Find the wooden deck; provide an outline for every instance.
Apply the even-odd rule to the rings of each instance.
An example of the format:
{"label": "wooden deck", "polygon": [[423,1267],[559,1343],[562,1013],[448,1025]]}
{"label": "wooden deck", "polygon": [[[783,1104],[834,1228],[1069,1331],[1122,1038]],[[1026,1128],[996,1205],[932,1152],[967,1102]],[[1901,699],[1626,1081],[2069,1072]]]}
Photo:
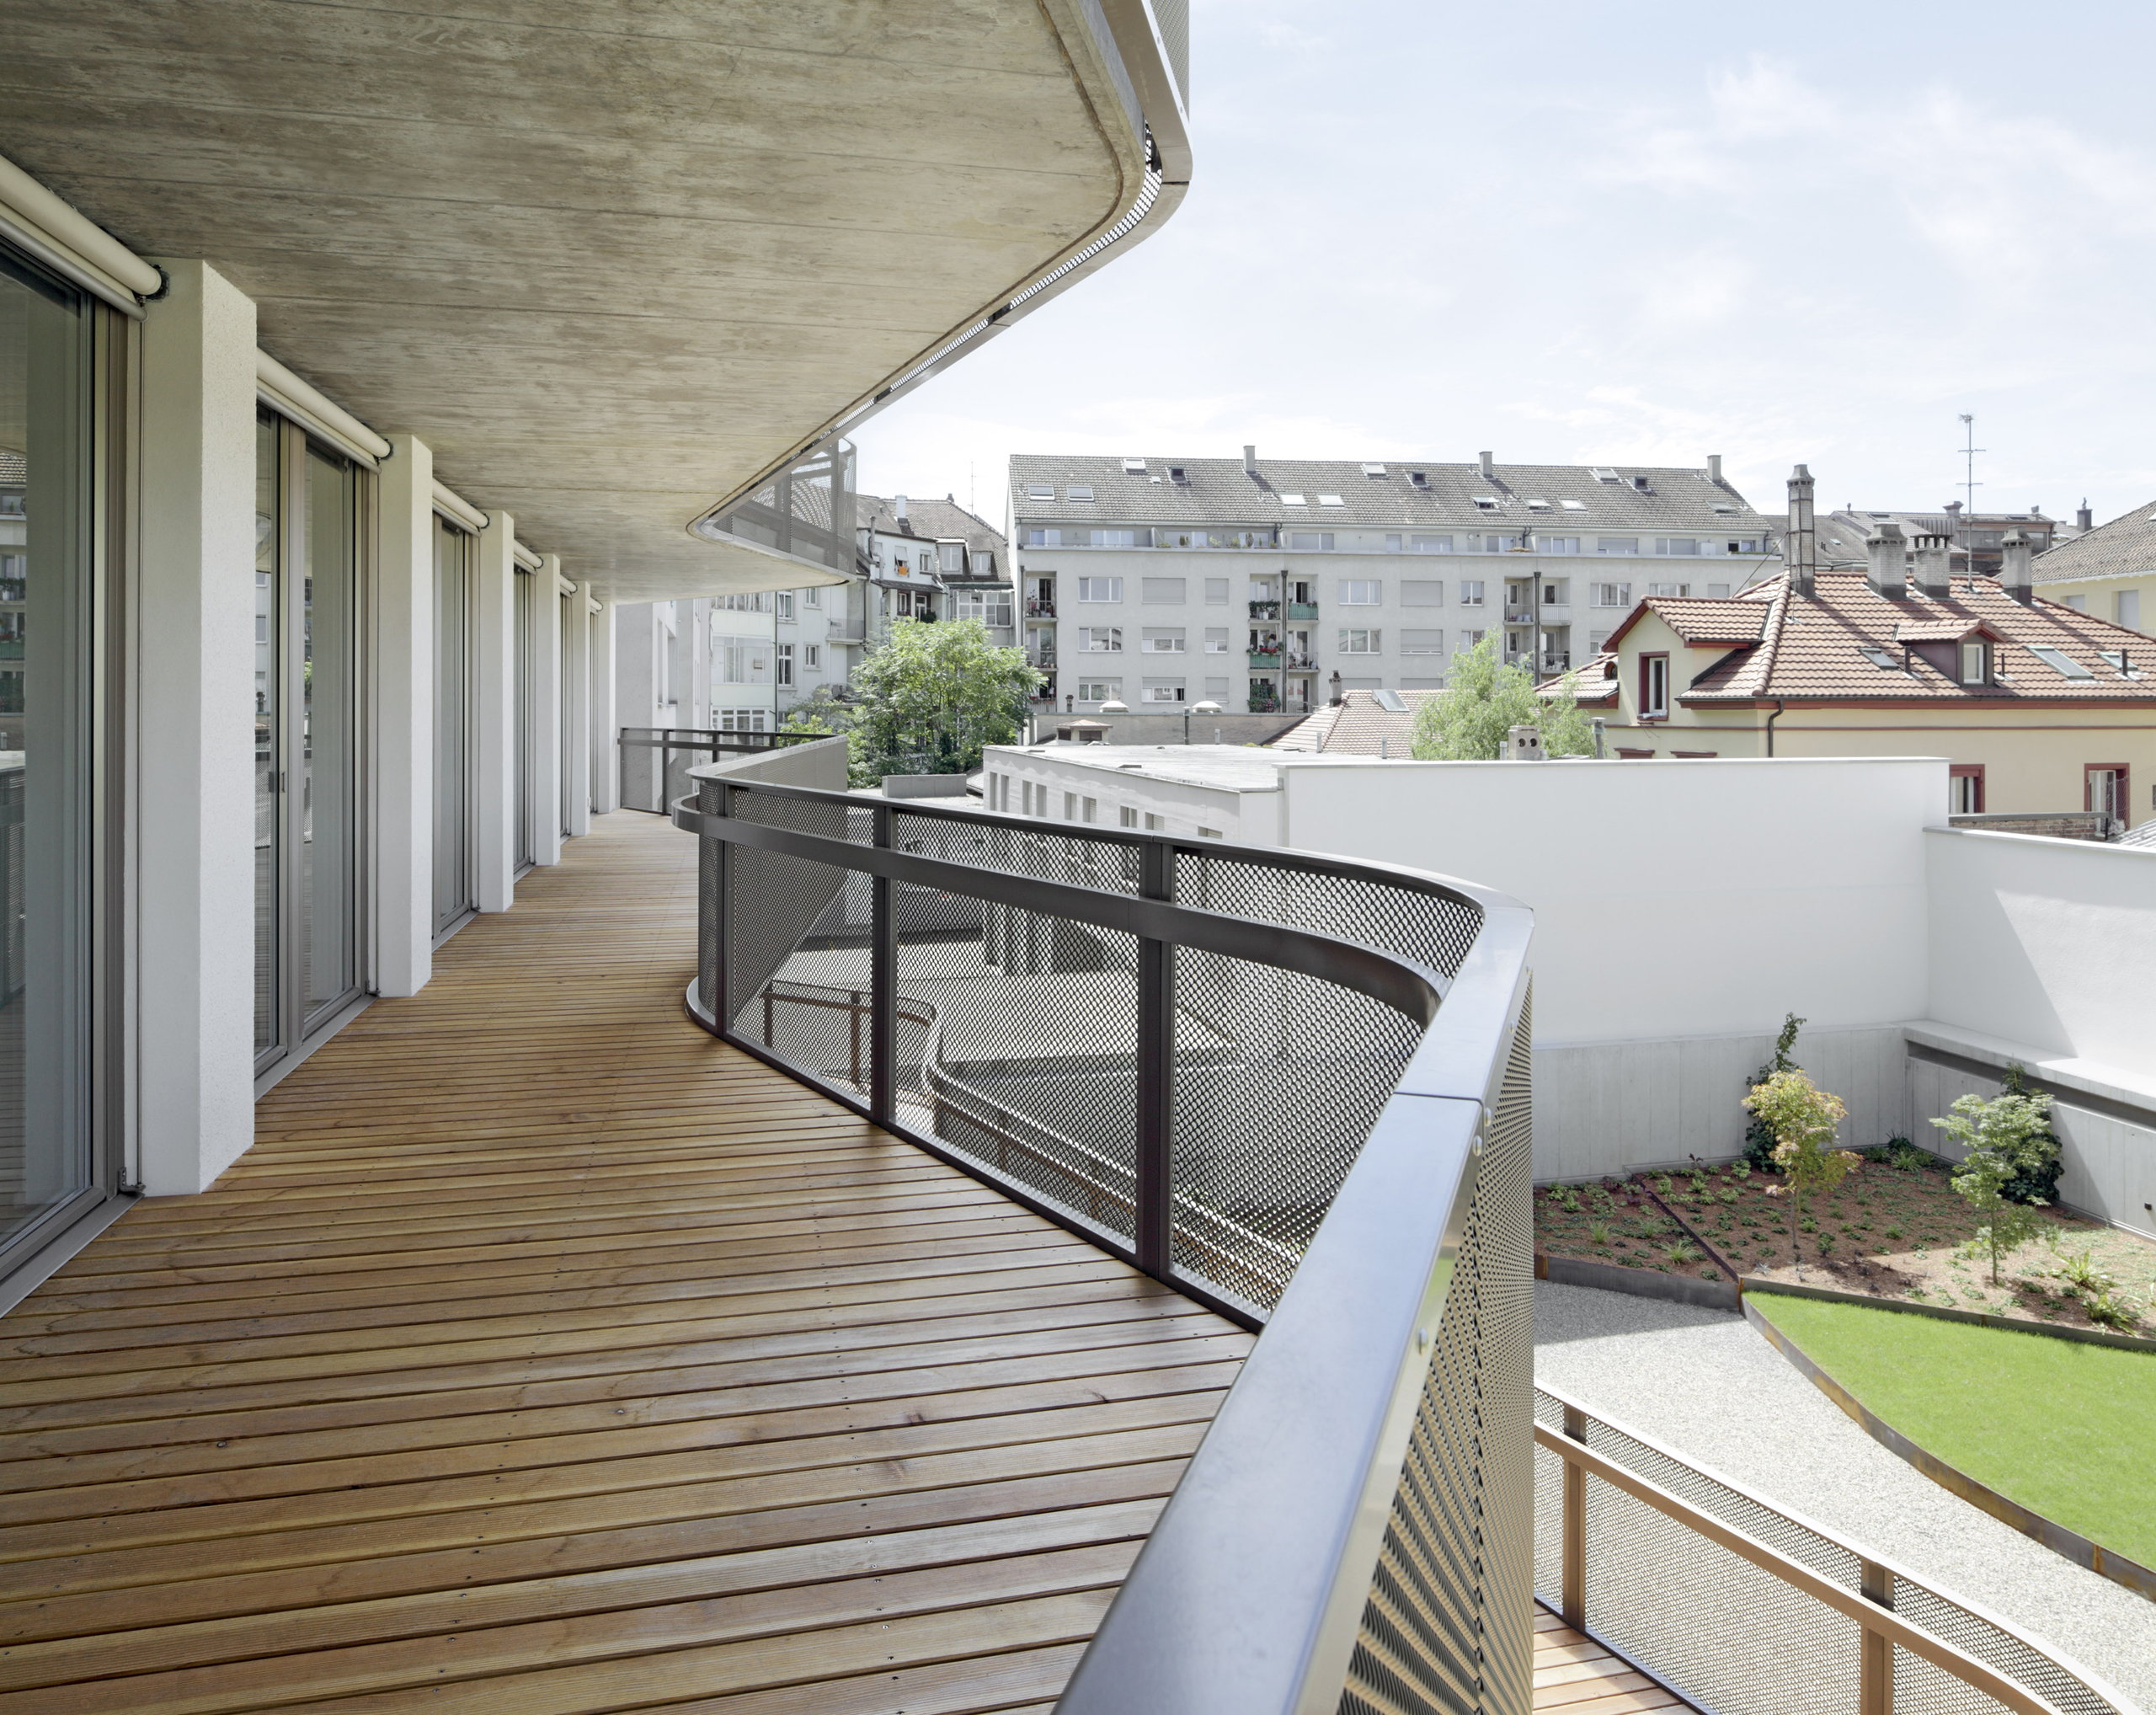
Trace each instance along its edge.
{"label": "wooden deck", "polygon": [[547,1715],[670,1706],[757,1715],[1043,1710],[1054,1700],[1250,1344],[1235,1328],[691,1028],[680,1008],[694,959],[695,843],[657,818],[620,811],[521,884],[514,911],[472,922],[436,956],[435,982],[416,998],[380,1002],[262,1101],[256,1147],[204,1197],[140,1205],[0,1325],[0,1712],[426,1709],[438,1715]]}
{"label": "wooden deck", "polygon": [[1533,1709],[1537,1712],[1554,1712],[1554,1715],[1659,1715],[1659,1712],[1693,1712],[1694,1707],[1639,1672],[1598,1643],[1566,1626],[1557,1616],[1537,1605],[1533,1664]]}

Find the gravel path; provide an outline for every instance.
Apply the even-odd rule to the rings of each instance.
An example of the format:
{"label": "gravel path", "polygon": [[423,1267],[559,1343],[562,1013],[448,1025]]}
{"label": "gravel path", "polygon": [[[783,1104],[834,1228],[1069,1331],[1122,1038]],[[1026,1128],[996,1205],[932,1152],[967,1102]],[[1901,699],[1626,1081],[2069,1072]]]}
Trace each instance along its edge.
{"label": "gravel path", "polygon": [[1739,1316],[1538,1281],[1534,1288],[1536,1376],[1820,1524],[1860,1547],[1871,1547],[1952,1595],[1990,1608],[2080,1664],[2156,1715],[2156,1605],[2069,1562],[1935,1484],[1865,1435]]}

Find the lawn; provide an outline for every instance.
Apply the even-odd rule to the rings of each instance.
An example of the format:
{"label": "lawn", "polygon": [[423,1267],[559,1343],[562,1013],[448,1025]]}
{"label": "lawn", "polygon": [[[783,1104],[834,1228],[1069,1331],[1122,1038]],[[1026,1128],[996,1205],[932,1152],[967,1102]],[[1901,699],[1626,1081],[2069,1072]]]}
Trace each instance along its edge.
{"label": "lawn", "polygon": [[1762,1292],[1748,1301],[1792,1337],[1808,1355],[1884,1421],[1953,1467],[2031,1509],[2145,1566],[2156,1567],[2156,1459],[2150,1456],[2150,1425],[2156,1423],[2156,1355],[1847,1304],[1799,1299]]}

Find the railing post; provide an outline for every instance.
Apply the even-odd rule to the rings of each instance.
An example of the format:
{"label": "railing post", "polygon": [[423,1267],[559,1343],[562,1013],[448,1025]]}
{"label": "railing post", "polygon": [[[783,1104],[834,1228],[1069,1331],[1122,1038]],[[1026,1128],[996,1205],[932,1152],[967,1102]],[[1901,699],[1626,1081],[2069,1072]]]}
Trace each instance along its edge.
{"label": "railing post", "polygon": [[861,991],[851,991],[849,1014],[851,1057],[851,1083],[857,1090],[862,1087],[861,1030],[862,1009]]}
{"label": "railing post", "polygon": [[[1861,1634],[1860,1715],[1892,1715],[1894,1643],[1884,1633],[1866,1626]],[[1893,1577],[1890,1569],[1866,1557],[1860,1561],[1862,1595],[1870,1601],[1890,1611],[1893,1606]]]}
{"label": "railing post", "polygon": [[[702,1001],[722,1035],[731,1027],[726,989],[732,881],[731,841],[715,838],[703,839],[700,853],[700,894],[712,903],[707,934],[702,938],[699,980]],[[723,816],[731,815],[731,789],[724,781],[702,781],[697,795],[698,808],[707,814]]]}
{"label": "railing post", "polygon": [[[1577,1464],[1568,1459],[1563,1462],[1561,1510],[1562,1519],[1561,1619],[1574,1631],[1584,1632],[1587,1626],[1586,1605],[1586,1568],[1585,1471]],[[1565,1406],[1563,1431],[1567,1439],[1586,1444],[1586,1416],[1581,1408]]]}
{"label": "railing post", "polygon": [[[872,960],[870,1002],[870,1111],[873,1120],[889,1125],[895,1117],[897,938],[892,882],[887,876],[876,875],[870,878]],[[887,849],[892,845],[893,811],[887,803],[873,805],[873,845]]]}
{"label": "railing post", "polygon": [[[1134,1243],[1139,1269],[1158,1279],[1167,1280],[1172,1270],[1172,1171],[1174,953],[1173,943],[1142,937],[1138,943],[1137,1109]],[[1164,841],[1141,847],[1140,894],[1145,898],[1167,900],[1174,895],[1174,849]]]}

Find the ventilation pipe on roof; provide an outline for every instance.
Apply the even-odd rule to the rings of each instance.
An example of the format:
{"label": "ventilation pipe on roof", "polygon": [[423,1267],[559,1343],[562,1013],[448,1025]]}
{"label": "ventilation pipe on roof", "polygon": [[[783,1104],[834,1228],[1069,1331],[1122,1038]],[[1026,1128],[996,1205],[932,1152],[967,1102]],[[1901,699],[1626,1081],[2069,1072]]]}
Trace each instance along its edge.
{"label": "ventilation pipe on roof", "polygon": [[1887,599],[1900,600],[1907,595],[1905,562],[1906,542],[1898,524],[1890,521],[1881,524],[1867,537],[1865,545],[1869,564],[1867,583],[1874,592]]}
{"label": "ventilation pipe on roof", "polygon": [[1481,478],[1486,481],[1494,481],[1493,453],[1490,451],[1486,450],[1480,452],[1480,467]]}
{"label": "ventilation pipe on roof", "polygon": [[2033,601],[2033,586],[2031,544],[2027,537],[2019,529],[2009,531],[2002,540],[2002,563],[1999,580],[2003,590],[2015,601],[2026,604]]}
{"label": "ventilation pipe on roof", "polygon": [[2084,533],[2093,528],[2093,516],[2085,497],[2076,514],[2076,527]]}
{"label": "ventilation pipe on roof", "polygon": [[1809,596],[1816,593],[1816,553],[1814,528],[1814,480],[1805,464],[1796,464],[1788,482],[1788,521],[1785,554],[1790,592]]}
{"label": "ventilation pipe on roof", "polygon": [[1721,485],[1723,482],[1721,455],[1717,454],[1707,456],[1706,463],[1708,479],[1716,485]]}
{"label": "ventilation pipe on roof", "polygon": [[1943,534],[1919,534],[1913,538],[1917,587],[1921,594],[1933,599],[1944,600],[1951,596],[1951,537]]}
{"label": "ventilation pipe on roof", "polygon": [[1246,444],[1243,450],[1243,467],[1246,475],[1255,479],[1258,474],[1256,446],[1252,444]]}

